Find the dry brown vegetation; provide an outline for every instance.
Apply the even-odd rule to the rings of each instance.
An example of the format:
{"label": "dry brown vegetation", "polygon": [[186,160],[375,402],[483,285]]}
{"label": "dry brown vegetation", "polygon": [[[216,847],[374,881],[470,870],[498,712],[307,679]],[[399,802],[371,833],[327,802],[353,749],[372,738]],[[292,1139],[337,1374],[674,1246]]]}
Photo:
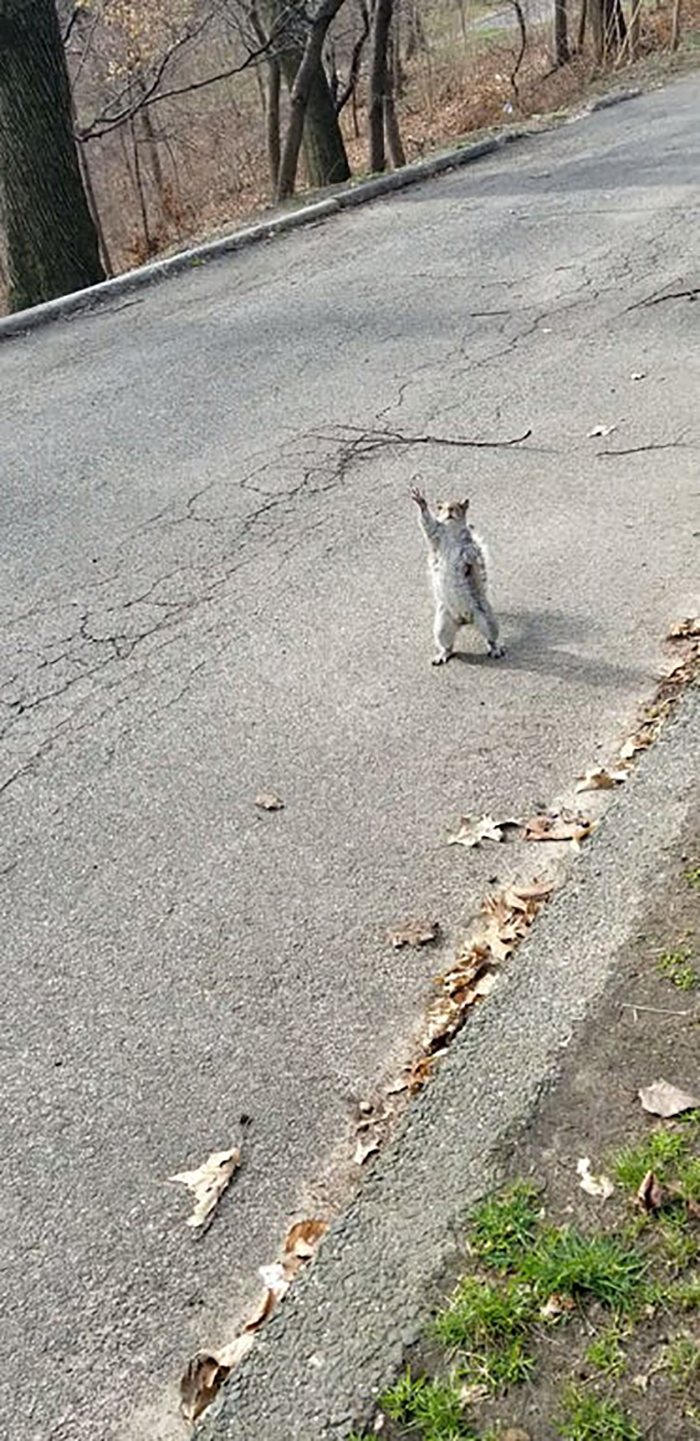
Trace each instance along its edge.
{"label": "dry brown vegetation", "polygon": [[[243,0],[125,0],[60,0],[59,9],[68,57],[81,162],[107,273],[117,273],[151,257],[228,228],[270,205],[274,193],[266,138],[271,50],[264,47],[254,6]],[[409,160],[471,132],[554,110],[571,103],[593,84],[618,82],[671,50],[675,0],[654,0],[639,7],[632,33],[636,59],[631,63],[629,40],[601,59],[590,24],[582,41],[581,0],[568,0],[569,63],[554,65],[553,10],[547,0],[522,0],[527,43],[519,65],[521,37],[514,0],[395,0],[389,64],[404,154]],[[323,47],[325,72],[341,96],[352,76],[352,59],[367,23],[363,0],[343,0]],[[352,173],[367,172],[369,39],[362,46],[357,82],[339,115]],[[700,22],[700,0],[684,0],[682,41],[689,54]],[[282,83],[280,121],[283,136],[290,104]],[[5,309],[4,263],[0,249],[0,311]],[[302,162],[296,192],[309,187]],[[634,15],[634,0],[626,0],[627,25]]]}

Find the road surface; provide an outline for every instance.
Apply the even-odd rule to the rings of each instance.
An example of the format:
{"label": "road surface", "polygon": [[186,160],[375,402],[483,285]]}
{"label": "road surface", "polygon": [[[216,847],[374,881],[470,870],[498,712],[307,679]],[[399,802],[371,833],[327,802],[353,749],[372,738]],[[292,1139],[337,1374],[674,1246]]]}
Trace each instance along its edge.
{"label": "road surface", "polygon": [[[1,1409],[14,1441],[95,1441],[95,1406],[103,1441],[167,1441],[178,1435],[177,1375],[194,1348],[227,1340],[257,1287],[256,1267],[274,1258],[287,1220],[342,1196],[354,1106],[405,1055],[440,953],[392,951],[385,930],[413,913],[438,916],[448,947],[495,875],[507,874],[507,853],[447,848],[444,837],[460,813],[527,814],[608,753],[658,675],[664,632],[692,604],[698,552],[698,450],[700,231],[700,84],[695,78],[511,148],[478,164],[0,347],[1,928],[3,961]],[[433,671],[423,549],[407,489],[418,472],[429,495],[466,494],[491,547],[508,658],[494,665],[467,633],[464,658]],[[166,1178],[237,1141],[241,1114],[250,1115],[243,1169],[201,1242],[185,1227],[189,1196]],[[411,437],[531,438],[510,450],[361,442],[378,428]],[[268,815],[253,805],[259,790],[277,790],[286,808]]]}

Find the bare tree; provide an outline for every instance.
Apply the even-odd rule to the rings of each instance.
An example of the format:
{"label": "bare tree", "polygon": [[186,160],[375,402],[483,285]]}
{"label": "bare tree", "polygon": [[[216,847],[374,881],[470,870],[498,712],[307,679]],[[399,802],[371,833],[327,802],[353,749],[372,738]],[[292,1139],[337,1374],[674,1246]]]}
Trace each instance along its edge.
{"label": "bare tree", "polygon": [[264,0],[269,34],[275,38],[275,48],[290,95],[290,122],[281,160],[278,190],[280,197],[291,195],[294,189],[300,144],[302,138],[308,179],[313,187],[321,187],[348,179],[351,173],[342,134],[322,60],[323,47],[329,27],[344,0],[322,0],[312,15],[296,0]]}
{"label": "bare tree", "polygon": [[0,0],[0,165],[7,244],[10,306],[15,311],[103,280],[104,273],[99,256],[97,236],[86,199],[73,136],[70,90],[61,35],[53,0]]}
{"label": "bare tree", "polygon": [[403,164],[405,159],[394,105],[389,41],[393,12],[393,0],[375,0],[372,29],[372,44],[369,98],[369,165],[373,172],[383,171],[386,166],[385,136],[393,165]]}
{"label": "bare tree", "polygon": [[323,102],[324,110],[328,101],[333,124],[326,130],[325,121],[319,133],[315,128],[307,136],[304,153],[309,164],[309,143],[312,137],[325,148],[328,141],[332,141],[331,152],[335,143],[334,138],[336,131],[340,144],[329,164],[324,163],[318,183],[325,184],[348,178],[350,171],[329,87],[322,66],[322,52],[328,29],[344,0],[323,0],[309,24],[308,34],[301,61],[297,68],[290,96],[290,116],[280,164],[278,187],[278,198],[283,199],[293,195],[302,139],[307,129],[306,120],[315,114],[315,125],[320,118],[318,109],[314,112],[309,108],[315,91],[317,106],[322,91],[326,91]]}
{"label": "bare tree", "polygon": [[554,0],[554,62],[556,66],[562,66],[568,64],[570,57],[568,37],[568,25],[567,0]]}

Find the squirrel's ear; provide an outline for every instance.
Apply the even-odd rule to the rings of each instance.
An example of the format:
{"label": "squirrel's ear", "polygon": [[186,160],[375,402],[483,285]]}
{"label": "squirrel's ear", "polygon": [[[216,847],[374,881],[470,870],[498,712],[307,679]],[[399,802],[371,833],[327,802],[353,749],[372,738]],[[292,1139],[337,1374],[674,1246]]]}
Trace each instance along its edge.
{"label": "squirrel's ear", "polygon": [[470,502],[468,498],[462,501],[462,507],[466,516],[466,514],[469,508]]}

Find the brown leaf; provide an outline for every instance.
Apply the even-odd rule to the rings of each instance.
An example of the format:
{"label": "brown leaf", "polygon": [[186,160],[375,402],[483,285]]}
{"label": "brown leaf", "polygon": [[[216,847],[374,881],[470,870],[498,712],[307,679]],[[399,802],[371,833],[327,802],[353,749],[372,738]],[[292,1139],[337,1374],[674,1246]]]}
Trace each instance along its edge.
{"label": "brown leaf", "polygon": [[270,792],[260,792],[255,796],[254,803],[258,808],[271,812],[281,810],[284,806],[284,802],[276,793]]}
{"label": "brown leaf", "polygon": [[553,1321],[559,1319],[561,1316],[569,1313],[575,1309],[575,1303],[572,1297],[567,1294],[553,1293],[541,1309],[540,1314],[542,1319]]}
{"label": "brown leaf", "polygon": [[490,815],[484,815],[479,818],[465,816],[461,817],[458,831],[448,836],[446,844],[458,844],[467,847],[478,847],[482,841],[488,840],[499,843],[505,839],[504,832],[509,829],[518,828],[522,822],[512,818],[497,821]]}
{"label": "brown leaf", "polygon": [[510,893],[521,901],[544,901],[550,896],[554,888],[554,883],[550,881],[544,881],[538,882],[536,881],[529,885],[518,885],[511,887]]}
{"label": "brown leaf", "polygon": [[667,1119],[681,1114],[686,1111],[700,1107],[700,1099],[661,1079],[647,1087],[640,1089],[638,1093],[643,1108],[650,1113]]}
{"label": "brown leaf", "polygon": [[170,1181],[185,1184],[195,1195],[195,1204],[193,1212],[186,1222],[189,1227],[196,1228],[202,1227],[212,1214],[222,1195],[240,1164],[241,1158],[240,1148],[234,1146],[231,1150],[212,1153],[200,1167],[194,1170],[177,1173],[169,1177]]}
{"label": "brown leaf", "polygon": [[388,937],[395,949],[405,946],[418,947],[435,940],[439,934],[439,923],[433,919],[413,919],[406,922],[401,926],[388,932]]}
{"label": "brown leaf", "polygon": [[602,767],[590,771],[576,783],[576,791],[580,793],[589,791],[614,789],[628,778],[628,771],[624,769],[612,770]]}
{"label": "brown leaf", "polygon": [[291,1254],[302,1260],[308,1260],[314,1253],[321,1238],[327,1231],[329,1223],[322,1219],[309,1219],[299,1221],[293,1224],[286,1235],[284,1249],[286,1254]]}
{"label": "brown leaf", "polygon": [[180,1383],[180,1409],[185,1420],[191,1423],[195,1421],[211,1403],[230,1371],[230,1367],[221,1364],[218,1358],[211,1353],[200,1352],[192,1357],[182,1375]]}
{"label": "brown leaf", "polygon": [[525,825],[524,837],[526,841],[539,842],[580,841],[589,835],[593,829],[593,821],[579,814],[566,811],[534,815]]}
{"label": "brown leaf", "polygon": [[408,1088],[411,1095],[415,1095],[429,1079],[435,1066],[437,1057],[432,1054],[420,1057],[412,1066],[407,1077]]}
{"label": "brown leaf", "polygon": [[671,627],[668,635],[668,639],[692,638],[700,636],[700,617],[689,617]]}
{"label": "brown leaf", "polygon": [[636,1194],[636,1201],[646,1212],[652,1212],[660,1209],[664,1202],[665,1192],[651,1169],[645,1175]]}

